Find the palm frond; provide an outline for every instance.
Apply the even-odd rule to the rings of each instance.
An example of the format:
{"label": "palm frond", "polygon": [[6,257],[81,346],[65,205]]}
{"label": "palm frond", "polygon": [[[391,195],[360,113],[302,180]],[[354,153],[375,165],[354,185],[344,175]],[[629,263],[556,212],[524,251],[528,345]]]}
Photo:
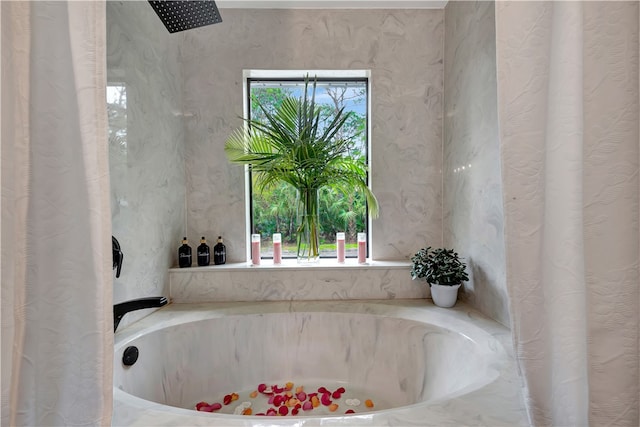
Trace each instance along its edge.
{"label": "palm frond", "polygon": [[341,107],[326,123],[321,120],[321,109],[315,103],[316,82],[314,81],[310,91],[308,78],[301,98],[288,97],[272,112],[258,102],[258,106],[265,117],[264,121],[245,119],[245,127],[234,131],[225,142],[225,152],[230,162],[249,165],[255,176],[255,187],[259,190],[268,188],[280,182],[286,182],[299,190],[306,189],[319,189],[326,186],[338,189],[346,194],[355,191],[362,191],[366,198],[371,216],[378,215],[378,204],[376,198],[367,185],[367,165],[351,153],[354,135],[338,138],[351,114]]}

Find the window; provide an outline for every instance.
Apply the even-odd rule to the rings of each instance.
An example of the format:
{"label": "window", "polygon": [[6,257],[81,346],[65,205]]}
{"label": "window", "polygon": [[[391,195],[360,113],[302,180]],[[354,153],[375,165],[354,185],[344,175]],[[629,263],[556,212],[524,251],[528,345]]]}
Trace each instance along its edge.
{"label": "window", "polygon": [[108,132],[109,144],[111,150],[121,155],[126,157],[127,151],[127,98],[126,87],[124,83],[108,83],[106,89],[107,110],[108,116],[109,128]]}
{"label": "window", "polygon": [[[368,79],[364,73],[359,76],[342,77],[343,76],[316,76],[316,85],[315,100],[324,117],[330,117],[341,108],[350,113],[349,119],[342,130],[343,137],[352,137],[351,155],[360,157],[368,164],[368,121],[369,100]],[[249,193],[249,208],[250,234],[260,234],[262,239],[261,254],[263,258],[272,258],[272,233],[282,233],[283,258],[296,258],[296,242],[295,227],[297,223],[296,201],[297,193],[295,188],[285,183],[280,183],[273,188],[262,193],[253,191],[253,178],[250,178]],[[364,195],[359,192],[346,194],[331,188],[323,188],[319,193],[320,216],[320,256],[326,258],[336,257],[336,232],[346,232],[346,257],[357,257],[357,244],[356,237],[358,232],[368,232],[368,210]],[[247,115],[250,119],[259,120],[264,119],[264,115],[258,107],[258,102],[268,110],[276,108],[286,96],[304,97],[305,77],[307,72],[300,72],[298,77],[268,76],[270,77],[250,76],[246,78],[246,95]],[[308,72],[310,80],[314,79],[314,72]]]}

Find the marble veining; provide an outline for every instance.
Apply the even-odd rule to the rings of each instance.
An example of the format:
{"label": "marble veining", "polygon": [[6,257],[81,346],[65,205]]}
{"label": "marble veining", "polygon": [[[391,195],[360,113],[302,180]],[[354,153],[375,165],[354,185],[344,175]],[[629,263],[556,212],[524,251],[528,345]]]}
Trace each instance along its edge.
{"label": "marble veining", "polygon": [[444,246],[454,248],[466,259],[470,280],[464,284],[460,297],[487,315],[506,325],[510,325],[506,279],[504,225],[500,147],[498,131],[495,27],[495,4],[491,2],[448,2],[445,11],[445,85],[443,154],[443,216]]}
{"label": "marble veining", "polygon": [[[125,86],[126,92],[126,117],[118,117],[111,113],[109,122],[111,134],[125,135],[119,139],[109,138],[109,154],[113,235],[118,239],[124,253],[124,261],[120,278],[113,280],[113,302],[155,295],[168,295],[168,268],[172,265],[185,225],[185,196],[184,137],[182,118],[182,69],[179,58],[180,37],[169,35],[147,2],[110,2],[106,4],[107,22],[107,73],[109,85]],[[148,310],[128,314],[123,320],[123,326],[147,314]]]}
{"label": "marble veining", "polygon": [[380,217],[372,222],[371,253],[376,260],[405,260],[427,243],[439,245],[442,239],[441,222],[442,108],[443,86],[443,10],[363,10],[221,9],[224,23],[186,32],[182,49],[184,84],[186,166],[187,170],[188,235],[225,236],[229,263],[246,261],[246,236],[243,168],[228,164],[223,149],[225,140],[233,129],[241,125],[243,110],[243,69],[289,70],[319,69],[326,70],[371,69],[371,166],[372,188],[380,203]]}
{"label": "marble veining", "polygon": [[324,260],[317,266],[297,266],[293,260],[289,264],[285,263],[279,266],[265,264],[258,267],[251,267],[244,263],[232,263],[224,266],[196,267],[183,269],[177,268],[169,270],[171,300],[180,303],[251,301],[327,300],[368,299],[425,298],[430,295],[428,285],[423,281],[412,281],[410,275],[410,265],[406,262],[370,262],[367,266],[351,264],[352,260],[343,265]]}
{"label": "marble veining", "polygon": [[393,425],[401,426],[453,425],[522,426],[527,425],[520,385],[512,358],[510,334],[506,328],[464,305],[451,309],[441,309],[421,300],[365,301],[171,304],[117,333],[115,340],[115,360],[120,361],[125,346],[138,345],[141,355],[136,365],[126,368],[116,361],[114,380],[114,410],[113,425],[195,425],[256,426],[274,422],[268,418],[202,413],[187,409],[211,392],[230,392],[233,387],[246,387],[271,379],[301,379],[309,376],[309,366],[318,378],[332,378],[382,391],[391,408],[350,416],[330,416],[278,417],[277,424],[302,426]]}

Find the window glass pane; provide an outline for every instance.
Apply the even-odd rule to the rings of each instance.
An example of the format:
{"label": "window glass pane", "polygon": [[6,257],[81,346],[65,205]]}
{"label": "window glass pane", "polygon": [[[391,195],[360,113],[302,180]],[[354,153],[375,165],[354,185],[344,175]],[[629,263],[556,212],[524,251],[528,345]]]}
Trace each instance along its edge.
{"label": "window glass pane", "polygon": [[111,154],[120,155],[126,158],[127,150],[127,100],[126,87],[124,83],[108,83],[106,89],[107,109],[109,125],[108,135]]}
{"label": "window glass pane", "polygon": [[[322,120],[330,120],[341,107],[346,112],[351,112],[349,119],[336,137],[343,138],[351,138],[350,155],[362,158],[367,163],[367,104],[367,79],[321,79],[316,84],[315,100],[321,111]],[[252,190],[251,211],[252,233],[262,234],[261,252],[263,257],[272,257],[272,235],[277,232],[282,234],[283,257],[296,258],[296,189],[284,182],[262,193]],[[346,194],[331,188],[324,187],[319,193],[320,215],[320,247],[321,257],[336,257],[336,232],[346,232],[346,257],[357,257],[357,245],[356,236],[358,232],[367,232],[367,209],[365,197],[361,192]],[[304,80],[268,80],[248,79],[249,88],[250,118],[256,120],[265,120],[264,112],[258,107],[259,103],[270,112],[282,104],[283,99],[288,96],[299,97],[304,96]],[[310,82],[308,95],[311,96],[312,90]]]}

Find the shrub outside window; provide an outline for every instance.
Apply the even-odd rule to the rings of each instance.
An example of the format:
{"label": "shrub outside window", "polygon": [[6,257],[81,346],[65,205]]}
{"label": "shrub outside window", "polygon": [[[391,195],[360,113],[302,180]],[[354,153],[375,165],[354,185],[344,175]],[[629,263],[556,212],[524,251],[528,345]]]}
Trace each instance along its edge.
{"label": "shrub outside window", "polygon": [[[284,182],[268,190],[259,194],[250,184],[250,234],[260,234],[262,239],[261,248],[261,257],[272,258],[272,234],[281,232],[282,238],[283,258],[296,258],[296,202],[297,190]],[[351,112],[349,119],[339,136],[351,138],[352,144],[350,151],[351,155],[361,157],[368,165],[368,78],[327,78],[316,78],[316,89],[315,100],[321,111],[322,116],[329,117],[342,107],[345,112]],[[336,232],[344,232],[346,236],[346,256],[355,258],[357,254],[357,232],[368,232],[368,210],[364,195],[360,192],[346,194],[331,188],[322,188],[319,194],[320,216],[320,258],[336,258]],[[258,107],[258,102],[269,110],[277,107],[286,96],[303,97],[305,82],[302,78],[247,78],[247,111],[249,119],[262,120],[264,116]],[[250,183],[254,178],[250,176]]]}

